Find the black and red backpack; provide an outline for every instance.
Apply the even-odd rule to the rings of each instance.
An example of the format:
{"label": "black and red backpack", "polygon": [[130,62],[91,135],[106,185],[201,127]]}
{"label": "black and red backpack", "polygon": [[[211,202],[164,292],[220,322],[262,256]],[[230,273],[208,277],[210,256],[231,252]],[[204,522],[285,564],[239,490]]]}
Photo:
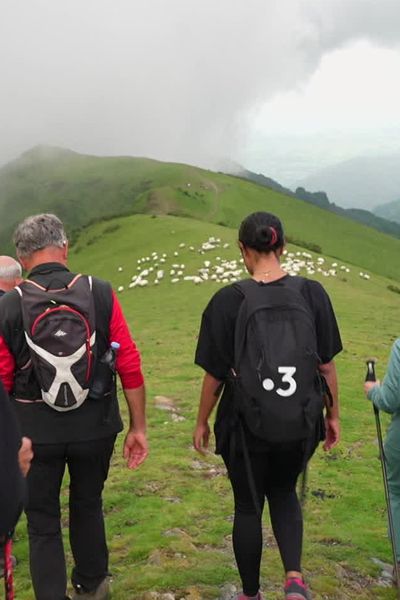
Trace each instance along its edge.
{"label": "black and red backpack", "polygon": [[63,412],[79,408],[88,396],[94,364],[94,349],[96,340],[95,311],[92,290],[92,278],[88,276],[76,275],[69,284],[60,289],[48,289],[31,280],[26,280],[16,288],[21,298],[22,313],[25,337],[30,353],[30,358],[36,379],[40,387],[42,399],[53,409]]}

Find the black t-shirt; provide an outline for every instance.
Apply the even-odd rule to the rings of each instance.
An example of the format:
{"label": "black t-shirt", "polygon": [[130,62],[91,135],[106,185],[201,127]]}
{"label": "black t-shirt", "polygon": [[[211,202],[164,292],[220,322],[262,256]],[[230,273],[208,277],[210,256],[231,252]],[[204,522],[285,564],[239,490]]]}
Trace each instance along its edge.
{"label": "black t-shirt", "polygon": [[[195,363],[219,380],[224,381],[233,365],[234,355],[234,336],[236,320],[243,298],[243,293],[232,284],[219,290],[212,298],[203,313],[195,358]],[[342,345],[339,331],[333,308],[328,295],[320,283],[312,280],[305,279],[301,290],[314,316],[317,337],[318,353],[322,363],[329,363],[342,349]],[[280,279],[264,285],[266,287],[283,283],[290,287],[292,277],[287,275]]]}
{"label": "black t-shirt", "polygon": [[[232,284],[219,290],[211,299],[203,313],[195,357],[195,363],[217,379],[224,382],[227,378],[234,363],[234,338],[236,321],[243,298],[242,292]],[[328,295],[321,284],[316,281],[303,278],[303,284],[300,291],[306,300],[314,317],[317,340],[318,354],[322,363],[328,363],[343,349],[336,319],[331,302]],[[222,419],[229,409],[229,397],[224,393],[217,415],[216,434],[218,430],[218,421]],[[263,285],[266,287],[283,284],[290,287],[292,280],[299,278],[287,275],[280,279]]]}

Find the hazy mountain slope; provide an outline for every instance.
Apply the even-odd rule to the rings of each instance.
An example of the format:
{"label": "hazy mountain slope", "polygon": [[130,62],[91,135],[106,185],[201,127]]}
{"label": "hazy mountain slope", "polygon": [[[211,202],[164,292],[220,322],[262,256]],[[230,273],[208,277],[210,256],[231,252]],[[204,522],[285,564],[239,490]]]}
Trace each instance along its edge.
{"label": "hazy mountain slope", "polygon": [[393,201],[399,197],[400,187],[400,154],[394,154],[383,156],[354,158],[324,169],[296,183],[296,185],[302,186],[312,191],[324,190],[335,204],[345,207],[371,209],[381,204]]}
{"label": "hazy mountain slope", "polygon": [[400,200],[395,200],[395,201],[378,206],[374,209],[374,213],[382,218],[389,219],[398,223],[400,223]]}

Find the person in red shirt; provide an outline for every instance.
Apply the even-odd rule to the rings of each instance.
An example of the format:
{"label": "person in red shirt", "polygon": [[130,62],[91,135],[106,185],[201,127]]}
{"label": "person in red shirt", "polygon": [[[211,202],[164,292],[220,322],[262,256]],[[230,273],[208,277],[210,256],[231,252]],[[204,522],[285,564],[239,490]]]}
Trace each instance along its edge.
{"label": "person in red shirt", "polygon": [[[4,255],[0,257],[0,297],[4,295],[8,291],[12,290],[21,280],[21,275],[22,273],[21,266],[14,258]],[[4,570],[4,553],[3,546],[0,544],[0,578]],[[18,563],[16,559],[13,555],[11,558],[13,567]]]}
{"label": "person in red shirt", "polygon": [[[102,505],[102,492],[107,475],[116,437],[123,427],[120,415],[115,386],[103,397],[91,398],[90,388],[87,398],[79,408],[65,412],[56,410],[44,401],[25,335],[20,292],[16,289],[5,294],[0,301],[0,379],[9,393],[18,417],[22,435],[32,439],[34,456],[28,478],[28,502],[25,509],[28,524],[31,576],[36,600],[62,600],[66,599],[67,576],[60,521],[60,489],[66,466],[70,476],[69,499],[69,525],[70,541],[74,562],[72,581],[75,590],[73,598],[102,600],[109,597],[108,572],[108,552],[105,535]],[[93,277],[91,292],[93,297],[96,339],[96,355],[99,359],[106,354],[113,341],[119,344],[115,366],[120,379],[129,410],[130,420],[123,451],[129,468],[135,469],[146,459],[148,453],[145,411],[145,391],[140,355],[130,333],[119,303],[109,283]],[[68,244],[62,222],[54,215],[42,214],[26,218],[17,228],[14,237],[18,259],[28,274],[28,280],[50,292],[65,288],[77,277],[67,269]],[[94,367],[95,378],[97,361]]]}
{"label": "person in red shirt", "polygon": [[21,280],[21,275],[22,273],[21,266],[14,258],[5,255],[0,257],[0,297],[8,291],[12,290]]}

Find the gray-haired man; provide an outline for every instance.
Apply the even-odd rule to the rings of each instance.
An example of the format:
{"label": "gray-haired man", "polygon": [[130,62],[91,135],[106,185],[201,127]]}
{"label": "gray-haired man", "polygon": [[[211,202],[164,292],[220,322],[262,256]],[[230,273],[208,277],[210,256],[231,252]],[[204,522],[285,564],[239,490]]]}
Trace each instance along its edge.
{"label": "gray-haired man", "polygon": [[60,519],[60,489],[66,466],[70,475],[69,498],[69,533],[74,562],[72,581],[75,590],[74,599],[105,600],[108,596],[108,551],[105,536],[102,506],[102,493],[116,436],[122,429],[114,379],[98,359],[109,355],[110,349],[118,347],[114,364],[120,377],[130,415],[130,424],[124,445],[124,454],[129,468],[137,468],[147,457],[144,383],[140,363],[140,355],[131,336],[117,298],[108,283],[100,279],[72,274],[67,267],[68,244],[62,223],[55,215],[43,214],[27,218],[17,228],[14,238],[18,259],[29,274],[27,280],[2,298],[0,316],[0,378],[10,394],[23,434],[32,439],[34,456],[28,479],[29,497],[26,508],[30,548],[30,568],[36,600],[65,600],[66,596],[67,578]]}
{"label": "gray-haired man", "polygon": [[21,266],[14,258],[5,255],[0,257],[0,297],[8,291],[12,290],[21,280],[22,272]]}

